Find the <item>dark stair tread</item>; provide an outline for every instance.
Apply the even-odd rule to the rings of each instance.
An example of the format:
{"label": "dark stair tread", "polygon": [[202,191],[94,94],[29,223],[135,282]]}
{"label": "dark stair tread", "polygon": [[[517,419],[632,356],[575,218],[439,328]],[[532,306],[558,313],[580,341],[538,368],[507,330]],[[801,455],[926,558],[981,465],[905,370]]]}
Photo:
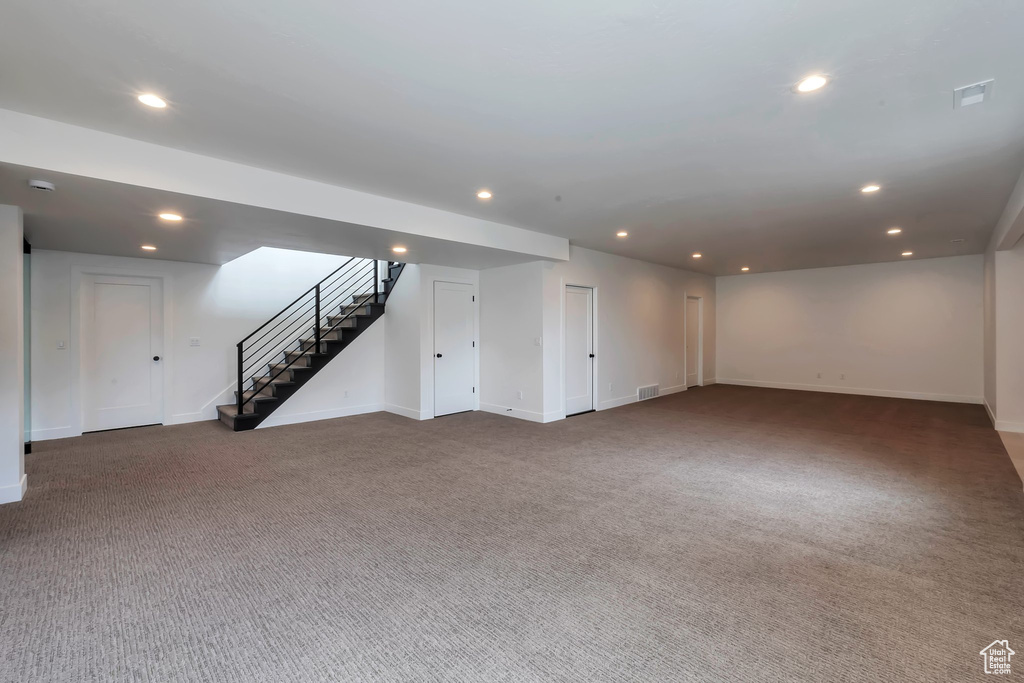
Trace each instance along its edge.
{"label": "dark stair tread", "polygon": [[337,305],[337,315],[327,315],[328,326],[319,328],[321,347],[311,352],[316,346],[316,328],[308,328],[297,341],[300,347],[284,350],[284,361],[267,364],[268,374],[252,378],[252,387],[242,392],[244,403],[242,414],[238,414],[237,403],[217,406],[219,419],[237,432],[254,428],[280,404],[294,393],[295,388],[303,384],[326,364],[312,361],[328,361],[372,323],[384,314],[388,295],[401,274],[405,264],[398,262],[387,262],[387,276],[380,281],[382,287],[378,292],[352,295],[350,301]]}

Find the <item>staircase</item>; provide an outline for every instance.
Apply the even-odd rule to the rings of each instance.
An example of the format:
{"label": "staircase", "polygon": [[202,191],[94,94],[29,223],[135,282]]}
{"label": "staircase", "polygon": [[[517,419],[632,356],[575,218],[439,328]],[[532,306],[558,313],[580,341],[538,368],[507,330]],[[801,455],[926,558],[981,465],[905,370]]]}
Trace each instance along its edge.
{"label": "staircase", "polygon": [[374,322],[384,314],[386,301],[404,267],[405,263],[352,258],[286,307],[237,344],[237,384],[234,403],[217,406],[219,420],[236,431],[250,430],[256,427]]}

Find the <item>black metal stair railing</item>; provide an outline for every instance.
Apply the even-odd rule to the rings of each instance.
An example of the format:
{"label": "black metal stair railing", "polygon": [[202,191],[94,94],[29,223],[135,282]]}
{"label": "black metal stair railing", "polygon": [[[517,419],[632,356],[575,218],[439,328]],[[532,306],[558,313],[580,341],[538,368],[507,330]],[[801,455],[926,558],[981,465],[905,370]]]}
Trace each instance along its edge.
{"label": "black metal stair railing", "polygon": [[[320,351],[324,337],[331,334],[361,308],[357,304],[381,303],[381,264],[388,265],[388,261],[358,258],[351,258],[345,263],[299,297],[237,344],[237,414],[241,416],[247,403],[255,399],[258,394],[295,365],[299,359]],[[256,388],[257,379],[265,380],[262,387]],[[246,387],[251,386],[252,390],[247,397]],[[283,355],[284,362],[275,363]]]}

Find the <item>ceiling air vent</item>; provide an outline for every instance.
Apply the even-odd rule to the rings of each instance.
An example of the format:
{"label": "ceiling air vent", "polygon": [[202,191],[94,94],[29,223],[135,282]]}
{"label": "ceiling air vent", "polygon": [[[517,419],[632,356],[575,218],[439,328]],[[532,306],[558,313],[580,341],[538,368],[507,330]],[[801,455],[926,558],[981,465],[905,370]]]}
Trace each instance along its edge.
{"label": "ceiling air vent", "polygon": [[955,99],[953,104],[955,109],[973,105],[980,104],[991,98],[994,81],[995,80],[991,79],[986,81],[958,88],[954,90]]}
{"label": "ceiling air vent", "polygon": [[637,393],[638,401],[641,401],[653,398],[659,396],[659,385],[656,384],[642,387],[638,387]]}

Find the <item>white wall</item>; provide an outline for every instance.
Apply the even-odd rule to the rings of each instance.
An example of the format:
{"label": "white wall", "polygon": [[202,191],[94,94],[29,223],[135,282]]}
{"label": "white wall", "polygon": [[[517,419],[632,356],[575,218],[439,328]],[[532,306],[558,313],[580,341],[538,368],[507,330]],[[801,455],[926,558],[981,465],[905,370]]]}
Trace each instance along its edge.
{"label": "white wall", "polygon": [[543,342],[543,287],[544,265],[541,261],[480,271],[480,362],[481,410],[539,422],[543,420],[543,347],[537,341]]}
{"label": "white wall", "polygon": [[564,382],[562,351],[564,334],[564,292],[566,284],[595,288],[595,381],[597,410],[603,410],[636,401],[637,387],[658,383],[662,394],[685,390],[685,303],[687,295],[704,297],[703,358],[705,384],[713,383],[716,376],[715,336],[716,286],[713,277],[571,246],[569,262],[545,263],[544,290],[544,407],[546,420],[565,415]]}
{"label": "white wall", "polygon": [[983,402],[983,256],[971,256],[722,277],[718,278],[718,382],[977,403]]}
{"label": "white wall", "polygon": [[385,333],[387,341],[385,349],[385,410],[414,419],[421,419],[421,390],[420,386],[421,368],[421,298],[419,265],[407,264],[388,298],[385,319]]}
{"label": "white wall", "polygon": [[383,410],[385,406],[385,352],[386,322],[380,320],[365,330],[350,344],[257,427],[262,428],[318,420],[335,418]]}
{"label": "white wall", "polygon": [[1024,432],[1024,239],[1011,249],[995,252],[994,276],[995,280],[995,352],[994,389],[997,398],[994,407],[996,428],[1003,431]]}
{"label": "white wall", "polygon": [[[216,418],[216,405],[233,401],[236,366],[236,343],[345,261],[345,257],[263,248],[222,266],[38,250],[32,250],[32,429],[33,441],[81,434],[81,417],[77,363],[77,328],[78,283],[83,273],[139,275],[163,278],[165,303],[164,384],[164,424],[171,424]],[[346,362],[383,378],[383,354],[364,343],[346,349]],[[349,410],[364,400],[368,406],[382,403],[379,390],[369,388],[345,402],[342,395],[333,396],[335,404],[325,405],[323,396],[310,394],[319,410]],[[308,411],[299,403],[290,409],[296,418]],[[200,347],[191,347],[189,338],[200,337]],[[66,342],[66,349],[57,349],[58,341]],[[289,413],[283,412],[276,418],[280,422]]]}
{"label": "white wall", "polygon": [[0,504],[22,500],[26,485],[24,462],[24,321],[23,221],[21,210],[14,206],[0,205],[0,358],[4,359],[4,380],[0,387]]}
{"label": "white wall", "polygon": [[996,338],[996,278],[995,263],[996,259],[994,247],[990,247],[984,256],[983,342],[983,366],[984,398],[985,406],[991,420],[996,422],[997,396],[997,382],[996,361],[997,357]]}
{"label": "white wall", "polygon": [[483,410],[545,423],[565,417],[563,358],[564,332],[564,291],[568,284],[595,288],[595,408],[603,410],[636,401],[637,387],[657,383],[662,394],[685,390],[685,303],[687,294],[704,298],[704,384],[715,382],[715,281],[713,277],[571,246],[569,262],[539,262],[481,271],[481,366]]}

